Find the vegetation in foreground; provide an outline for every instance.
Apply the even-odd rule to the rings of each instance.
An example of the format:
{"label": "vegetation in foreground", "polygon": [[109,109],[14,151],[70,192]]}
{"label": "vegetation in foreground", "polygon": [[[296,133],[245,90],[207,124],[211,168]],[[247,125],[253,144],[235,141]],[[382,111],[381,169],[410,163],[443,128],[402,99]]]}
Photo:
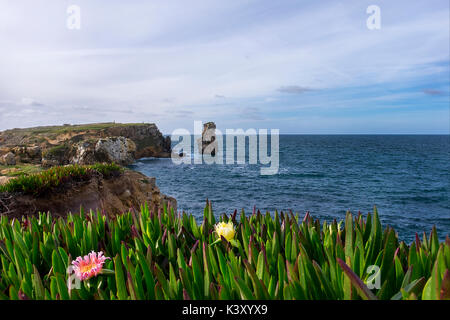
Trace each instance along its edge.
{"label": "vegetation in foreground", "polygon": [[57,166],[51,168],[44,171],[31,174],[23,174],[15,178],[10,180],[5,184],[0,186],[0,192],[16,193],[17,192],[36,195],[51,191],[65,183],[69,182],[86,181],[90,179],[95,173],[100,174],[107,178],[120,172],[124,169],[122,167],[113,163],[109,164],[98,163],[93,165],[79,165]]}
{"label": "vegetation in foreground", "polygon": [[[366,219],[347,213],[343,230],[336,221],[322,224],[307,214],[302,221],[291,213],[262,214],[258,211],[249,216],[242,212],[238,221],[235,213],[231,216],[223,215],[217,225],[209,202],[204,211],[203,223],[199,226],[192,215],[176,215],[170,207],[154,212],[144,205],[139,212],[127,212],[112,219],[99,212],[69,214],[66,219],[54,218],[49,214],[10,220],[5,215],[0,218],[0,299],[254,299],[450,299],[450,238],[440,244],[435,229],[421,240],[417,236],[415,241],[409,245],[399,241],[393,228],[382,229],[376,208]],[[379,289],[368,289],[369,277],[380,278]],[[365,271],[373,265],[379,267],[378,273],[369,274]],[[66,273],[70,265],[78,268],[74,275]]]}

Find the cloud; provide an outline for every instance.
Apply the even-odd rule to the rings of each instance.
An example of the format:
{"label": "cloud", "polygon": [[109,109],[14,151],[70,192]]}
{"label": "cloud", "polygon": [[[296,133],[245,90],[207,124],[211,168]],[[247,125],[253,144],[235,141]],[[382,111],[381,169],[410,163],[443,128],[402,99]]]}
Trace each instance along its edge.
{"label": "cloud", "polygon": [[300,94],[305,92],[312,91],[312,89],[305,87],[293,85],[289,86],[283,86],[277,89],[277,91],[284,93],[295,94]]}
{"label": "cloud", "polygon": [[265,120],[265,118],[262,113],[260,109],[256,107],[248,107],[240,110],[239,115],[239,117],[245,119],[249,120],[253,120],[258,121]]}
{"label": "cloud", "polygon": [[29,98],[22,98],[20,102],[21,105],[28,106],[44,106],[44,104],[38,102],[33,99]]}
{"label": "cloud", "polygon": [[169,109],[165,111],[165,116],[181,118],[187,119],[185,118],[192,118],[195,113],[193,111],[185,109]]}
{"label": "cloud", "polygon": [[[324,110],[338,101],[330,93],[358,86],[380,88],[412,82],[416,88],[445,88],[448,83],[449,31],[448,2],[439,0],[423,3],[402,0],[381,2],[382,28],[375,31],[366,29],[366,2],[337,2],[325,0],[304,4],[300,1],[248,0],[211,1],[201,0],[147,1],[111,1],[106,8],[100,0],[80,0],[82,26],[80,30],[68,30],[65,24],[67,4],[63,1],[50,1],[46,7],[33,0],[18,1],[5,1],[0,12],[0,37],[2,41],[0,53],[0,101],[15,101],[10,112],[0,114],[0,129],[18,125],[107,121],[116,120],[135,122],[148,121],[156,122],[169,131],[182,122],[181,114],[178,122],[170,120],[170,110],[195,110],[195,115],[221,119],[231,127],[238,119],[225,104],[260,108],[266,118],[273,118],[274,126],[283,127],[276,115],[289,99],[308,99],[310,105],[317,105],[316,112],[323,119]],[[292,105],[289,117],[302,118],[302,113]],[[30,115],[17,112],[27,106],[40,112]],[[324,94],[301,94],[317,88],[327,88]],[[422,82],[425,77],[433,79],[445,79],[446,83]],[[258,112],[247,112],[247,118],[258,118]],[[279,101],[267,97],[273,93]],[[87,106],[83,111],[75,106]],[[417,95],[425,95],[415,88]]]}
{"label": "cloud", "polygon": [[432,89],[424,89],[422,92],[428,95],[434,96],[439,95],[445,94],[444,93],[444,92],[440,90]]}

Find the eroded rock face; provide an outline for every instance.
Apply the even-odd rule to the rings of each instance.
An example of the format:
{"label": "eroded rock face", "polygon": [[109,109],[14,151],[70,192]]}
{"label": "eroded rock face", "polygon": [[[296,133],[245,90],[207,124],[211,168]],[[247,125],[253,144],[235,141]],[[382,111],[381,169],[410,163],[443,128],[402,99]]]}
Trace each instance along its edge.
{"label": "eroded rock face", "polygon": [[71,147],[66,143],[50,148],[46,150],[42,153],[41,164],[46,167],[49,167],[59,165],[65,165],[70,164],[68,157],[69,151],[70,153]]}
{"label": "eroded rock face", "polygon": [[170,157],[171,153],[171,141],[170,136],[164,137],[155,124],[147,124],[138,126],[111,127],[105,130],[105,134],[109,136],[120,136],[125,137],[131,140],[135,143],[136,147],[135,155],[136,159],[147,157]]}
{"label": "eroded rock face", "polygon": [[0,164],[7,165],[15,165],[16,163],[15,156],[12,152],[8,152],[8,153],[0,157]]}
{"label": "eroded rock face", "polygon": [[83,165],[95,163],[95,144],[92,142],[86,141],[82,141],[78,143],[77,143],[73,146],[73,150],[74,156],[70,159],[71,163],[76,164]]}
{"label": "eroded rock face", "polygon": [[33,145],[29,146],[17,147],[12,148],[11,152],[15,154],[16,162],[21,163],[36,163],[40,162],[41,158],[41,148],[38,146]]}
{"label": "eroded rock face", "polygon": [[136,146],[134,142],[130,139],[122,137],[108,137],[100,139],[96,142],[90,141],[82,141],[73,145],[72,151],[73,155],[70,160],[71,163],[83,165],[90,164],[97,162],[114,162],[123,165],[128,165],[134,162],[135,158]]}
{"label": "eroded rock face", "polygon": [[26,152],[29,157],[33,159],[38,159],[41,155],[41,148],[38,146],[31,146],[26,148]]}
{"label": "eroded rock face", "polygon": [[114,162],[123,165],[128,165],[134,162],[134,155],[136,151],[136,146],[134,142],[130,139],[122,137],[109,137],[107,138],[98,140],[95,146],[95,158],[102,162]]}
{"label": "eroded rock face", "polygon": [[166,195],[162,194],[156,184],[156,179],[148,177],[135,171],[127,170],[119,176],[110,179],[106,179],[100,176],[96,176],[90,179],[90,181],[71,186],[67,188],[36,197],[29,195],[14,195],[14,197],[3,197],[8,199],[9,202],[3,201],[6,207],[0,206],[0,214],[6,214],[12,217],[20,217],[23,215],[34,215],[40,212],[50,212],[54,215],[59,216],[66,216],[68,212],[78,213],[81,205],[86,211],[93,210],[100,210],[111,216],[125,212],[133,208],[138,210],[142,204],[148,203],[149,207],[156,210],[163,207],[164,203],[169,205],[177,211],[177,203],[175,199]]}

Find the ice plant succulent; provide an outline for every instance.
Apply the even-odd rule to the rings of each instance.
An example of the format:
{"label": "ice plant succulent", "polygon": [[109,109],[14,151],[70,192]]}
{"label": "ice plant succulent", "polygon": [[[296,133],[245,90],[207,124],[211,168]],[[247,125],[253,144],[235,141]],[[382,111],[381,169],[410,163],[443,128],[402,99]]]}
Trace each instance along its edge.
{"label": "ice plant succulent", "polygon": [[[365,216],[346,213],[345,222],[321,223],[307,214],[304,220],[292,213],[262,214],[258,211],[247,217],[242,210],[240,219],[236,219],[236,210],[231,219],[225,213],[217,225],[209,202],[204,210],[203,223],[199,225],[195,216],[185,213],[179,215],[171,206],[165,206],[158,212],[143,204],[140,212],[130,211],[112,217],[105,213],[80,210],[79,214],[70,213],[64,218],[45,213],[18,219],[0,215],[0,299],[73,300],[108,299],[131,300],[178,300],[182,299],[205,300],[212,299],[235,300],[240,299],[281,300],[326,300],[363,299],[396,300],[419,299],[427,300],[450,299],[450,236],[443,241],[438,237],[436,228],[408,244],[400,240],[395,230],[389,227],[383,230],[377,209]],[[370,270],[366,266],[378,266],[380,270],[379,285]],[[79,257],[66,269],[69,256]],[[23,229],[20,224],[28,219],[30,225]]]}
{"label": "ice plant succulent", "polygon": [[215,225],[215,231],[220,239],[222,235],[227,241],[231,241],[234,238],[235,234],[235,230],[232,222],[224,223],[226,222],[220,222]]}
{"label": "ice plant succulent", "polygon": [[101,250],[98,254],[93,251],[82,258],[81,256],[72,262],[74,268],[75,274],[80,280],[86,280],[92,277],[98,275],[102,271],[105,260],[111,258],[103,256],[103,252]]}

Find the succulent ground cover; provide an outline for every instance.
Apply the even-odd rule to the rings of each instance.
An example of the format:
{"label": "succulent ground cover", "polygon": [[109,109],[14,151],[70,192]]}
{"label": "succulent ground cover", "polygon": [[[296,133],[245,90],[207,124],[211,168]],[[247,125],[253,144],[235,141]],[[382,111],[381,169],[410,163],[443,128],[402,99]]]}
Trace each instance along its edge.
{"label": "succulent ground cover", "polygon": [[[50,213],[42,213],[37,216],[11,220],[4,216],[0,217],[0,299],[254,299],[450,299],[450,239],[440,243],[435,229],[409,244],[400,241],[392,228],[382,228],[376,208],[365,217],[348,213],[343,222],[320,223],[308,214],[302,219],[291,213],[263,214],[259,212],[223,215],[216,221],[209,202],[204,209],[202,224],[198,224],[193,216],[185,213],[178,215],[170,207],[155,211],[143,205],[140,211],[132,211],[110,218],[100,212],[70,214],[65,218],[53,218]],[[370,282],[370,278],[379,278],[379,286],[369,290]],[[368,272],[375,267],[375,273]]]}
{"label": "succulent ground cover", "polygon": [[38,195],[52,190],[60,186],[65,183],[70,182],[85,181],[90,179],[94,173],[101,174],[106,177],[119,173],[123,170],[121,167],[113,163],[107,164],[98,163],[93,165],[79,165],[57,166],[51,168],[40,172],[29,174],[22,174],[15,178],[10,180],[5,184],[0,186],[0,193],[14,193],[18,192],[28,194]]}

